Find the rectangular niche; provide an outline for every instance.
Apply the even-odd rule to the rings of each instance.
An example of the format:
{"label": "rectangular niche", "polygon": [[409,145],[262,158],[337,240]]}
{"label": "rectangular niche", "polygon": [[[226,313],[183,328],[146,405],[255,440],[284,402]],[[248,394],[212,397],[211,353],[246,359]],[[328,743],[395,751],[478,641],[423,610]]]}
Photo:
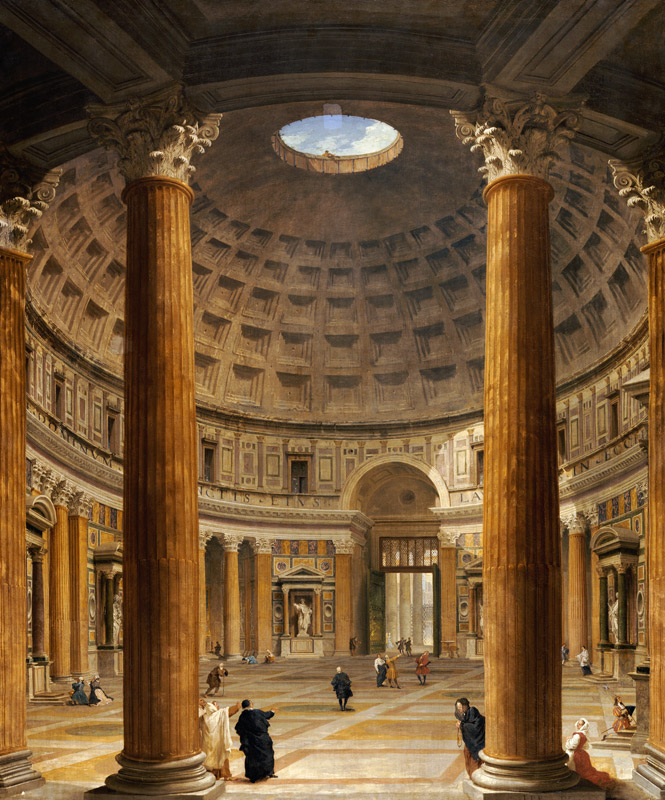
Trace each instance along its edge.
{"label": "rectangular niche", "polygon": [[209,394],[215,394],[220,362],[216,359],[201,353],[195,351],[195,377],[197,386],[201,388]]}
{"label": "rectangular niche", "polygon": [[230,375],[226,395],[228,399],[240,403],[244,403],[254,405],[259,405],[262,399],[264,376],[264,370],[238,364],[234,364]]}
{"label": "rectangular niche", "polygon": [[239,348],[242,352],[260,356],[265,358],[267,354],[270,341],[271,331],[256,327],[242,324],[241,327],[241,334]]}
{"label": "rectangular niche", "polygon": [[207,311],[204,311],[199,325],[196,332],[203,335],[219,344],[224,344],[230,328],[230,320],[223,317],[217,316]]}
{"label": "rectangular niche", "polygon": [[232,249],[230,245],[215,237],[212,237],[197,247],[197,255],[202,256],[213,261],[217,265],[221,264],[227,257],[230,253]]}
{"label": "rectangular niche", "polygon": [[318,288],[319,285],[321,269],[319,267],[307,266],[298,266],[299,283],[303,283],[314,288]]}
{"label": "rectangular niche", "polygon": [[327,298],[327,322],[342,322],[355,323],[357,319],[356,313],[355,298],[351,297],[341,297],[337,298]]}
{"label": "rectangular niche", "polygon": [[359,365],[358,335],[345,334],[343,335],[326,335],[325,340],[326,344],[325,349],[325,364],[341,366],[346,365]]}
{"label": "rectangular niche", "polygon": [[325,377],[325,401],[326,409],[340,409],[359,410],[361,403],[361,376],[357,375],[331,375]]}
{"label": "rectangular niche", "polygon": [[313,296],[289,294],[288,297],[288,304],[284,312],[285,316],[296,321],[302,322],[303,320],[310,321],[313,319],[316,306],[316,298]]}
{"label": "rectangular niche", "polygon": [[405,360],[404,344],[402,341],[402,330],[374,333],[370,335],[371,351],[371,360],[373,364],[397,363]]}
{"label": "rectangular niche", "polygon": [[425,398],[428,403],[446,395],[450,393],[452,386],[452,380],[456,373],[456,364],[451,364],[428,369],[420,370]]}
{"label": "rectangular niche", "polygon": [[478,240],[475,234],[471,234],[458,241],[454,242],[452,246],[455,251],[461,258],[465,264],[472,265],[476,265],[485,261],[486,257],[486,245]]}
{"label": "rectangular niche", "polygon": [[283,408],[287,408],[297,410],[309,410],[311,406],[311,379],[309,375],[296,374],[281,372],[277,372],[278,388],[277,405]]}
{"label": "rectangular niche", "polygon": [[245,313],[258,314],[268,317],[272,317],[276,308],[277,303],[278,293],[256,286],[252,291],[247,301],[245,309]]}
{"label": "rectangular niche", "polygon": [[312,335],[308,333],[282,331],[281,334],[279,350],[279,358],[280,362],[304,365],[311,365],[312,343]]}
{"label": "rectangular niche", "polygon": [[100,344],[108,317],[108,312],[98,305],[93,300],[89,300],[82,319],[80,329],[82,334],[89,338],[96,348],[99,348]]}
{"label": "rectangular niche", "polygon": [[448,272],[459,272],[460,264],[451,251],[447,248],[443,248],[427,256],[426,259],[430,268],[435,275],[444,274]]}
{"label": "rectangular niche", "polygon": [[330,268],[328,271],[328,287],[333,288],[353,288],[354,284],[354,276],[352,268]]}
{"label": "rectangular niche", "polygon": [[374,382],[375,398],[380,409],[408,406],[410,404],[407,380],[409,373],[405,370],[396,372],[374,375]]}
{"label": "rectangular niche", "polygon": [[230,266],[242,272],[246,275],[248,275],[252,273],[259,257],[241,250],[238,250],[234,255],[230,262]]}
{"label": "rectangular niche", "polygon": [[427,359],[439,355],[445,349],[446,341],[444,335],[444,325],[442,321],[428,326],[413,329],[419,356],[423,359]]}
{"label": "rectangular niche", "polygon": [[333,479],[333,458],[329,456],[323,456],[318,459],[319,472],[318,476],[319,482],[331,482]]}
{"label": "rectangular niche", "polygon": [[405,283],[422,278],[423,276],[420,266],[419,259],[414,259],[406,260],[395,263],[395,267],[397,275],[401,283]]}
{"label": "rectangular niche", "polygon": [[381,294],[383,295],[366,296],[366,310],[368,318],[370,322],[381,322],[393,319],[395,314],[395,304],[393,294]]}

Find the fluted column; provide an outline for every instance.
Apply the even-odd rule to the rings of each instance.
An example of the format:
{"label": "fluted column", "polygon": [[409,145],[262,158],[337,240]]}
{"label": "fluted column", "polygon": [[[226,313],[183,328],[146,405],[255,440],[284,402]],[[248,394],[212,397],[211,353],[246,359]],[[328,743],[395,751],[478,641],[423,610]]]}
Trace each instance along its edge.
{"label": "fluted column", "polygon": [[627,606],[626,583],[626,575],[627,567],[621,564],[617,566],[617,588],[618,610],[618,640],[617,644],[619,647],[627,645]]}
{"label": "fluted column", "polygon": [[34,788],[43,782],[39,774],[32,769],[25,736],[25,646],[27,637],[25,541],[25,447],[26,425],[25,344],[25,292],[26,268],[31,258],[26,251],[30,243],[27,237],[29,227],[43,212],[54,197],[60,172],[47,174],[13,157],[3,149],[0,153],[0,432],[0,592],[0,629],[4,638],[0,651],[0,795]]}
{"label": "fluted column", "polygon": [[51,673],[52,678],[64,684],[69,684],[71,677],[71,573],[69,539],[68,506],[73,494],[73,488],[67,481],[61,480],[53,490],[52,499],[56,514],[56,523],[52,529],[50,547],[49,603],[50,625],[50,655],[52,660]]}
{"label": "fluted column", "polygon": [[88,549],[88,511],[92,500],[80,492],[76,492],[72,497],[69,504],[69,518],[68,522],[69,532],[70,580],[70,642],[71,646],[70,655],[72,672],[78,675],[87,672],[88,668]]}
{"label": "fluted column", "polygon": [[398,573],[394,572],[387,572],[386,577],[386,639],[389,633],[394,645],[399,637],[398,606]]}
{"label": "fluted column", "polygon": [[648,244],[642,248],[649,261],[649,290],[648,295],[649,321],[650,383],[648,420],[649,447],[648,526],[647,552],[648,618],[648,638],[650,661],[650,683],[649,734],[646,746],[647,763],[639,766],[632,774],[635,782],[654,796],[665,798],[665,637],[662,630],[665,617],[665,449],[663,445],[665,438],[665,151],[661,148],[644,154],[633,162],[610,161],[616,187],[631,207],[638,207],[643,211]]}
{"label": "fluted column", "polygon": [[208,653],[207,640],[208,623],[207,608],[206,564],[206,547],[208,542],[212,537],[212,533],[205,531],[199,531],[199,639],[199,658],[203,657]]}
{"label": "fluted column", "polygon": [[422,580],[422,573],[413,573],[412,600],[412,618],[413,644],[420,646],[423,644],[423,605]]}
{"label": "fluted column", "polygon": [[259,654],[265,653],[266,649],[272,649],[272,588],[271,565],[273,540],[266,537],[258,537],[254,540],[255,578],[255,597],[256,619],[257,647]]}
{"label": "fluted column", "polygon": [[353,541],[349,538],[345,539],[334,540],[335,552],[335,652],[341,654],[348,654],[348,648],[351,635],[351,560],[353,549]]}
{"label": "fluted column", "polygon": [[223,645],[223,632],[224,628],[223,621],[224,593],[223,595],[223,549],[216,541],[215,546],[211,546],[209,550],[209,567],[210,587],[209,605],[211,640],[213,648],[218,641]]}
{"label": "fluted column", "polygon": [[568,625],[569,647],[572,654],[580,653],[583,647],[591,644],[588,640],[588,612],[586,559],[587,545],[586,529],[583,518],[576,515],[568,521]]}
{"label": "fluted column", "polygon": [[46,660],[45,643],[45,632],[44,577],[43,568],[45,552],[44,547],[33,547],[30,552],[32,560],[32,657],[34,661]]}
{"label": "fluted column", "polygon": [[598,644],[599,649],[610,648],[609,631],[608,604],[608,573],[606,567],[598,566],[597,571],[599,583],[599,626],[600,640]]}
{"label": "fluted column", "polygon": [[568,769],[562,748],[560,647],[561,643],[561,555],[558,509],[558,476],[555,431],[555,386],[548,205],[554,193],[546,178],[558,147],[573,135],[570,125],[577,121],[575,115],[558,113],[539,98],[529,103],[488,99],[473,121],[458,118],[458,135],[484,155],[488,185],[483,195],[488,206],[485,377],[485,483],[483,525],[483,571],[485,638],[486,734],[482,767],[473,773],[472,781],[481,787],[514,791],[550,791],[574,786],[579,777]]}
{"label": "fluted column", "polygon": [[411,585],[412,573],[401,572],[399,575],[399,614],[400,638],[408,638],[411,634],[411,618],[412,600]]}
{"label": "fluted column", "polygon": [[[116,792],[151,795],[202,791],[214,785],[214,775],[206,772],[200,750],[197,711],[198,684],[199,594],[197,459],[190,224],[189,210],[194,194],[186,184],[193,169],[189,160],[218,134],[219,115],[204,120],[177,89],[170,88],[152,96],[113,106],[90,106],[89,133],[102,144],[120,152],[119,167],[127,182],[122,197],[127,206],[127,243],[125,327],[124,604],[124,696],[133,700],[124,707],[124,749],[118,757],[120,772],[107,778],[107,786]],[[150,379],[146,381],[146,365],[150,365]]]}
{"label": "fluted column", "polygon": [[440,596],[441,612],[439,653],[443,654],[448,645],[444,645],[445,642],[453,642],[457,645],[457,601],[456,570],[457,564],[456,545],[457,533],[453,531],[447,531],[443,529],[438,533],[439,544]]}
{"label": "fluted column", "polygon": [[238,552],[238,548],[242,540],[242,536],[225,534],[223,538],[224,558],[224,583],[223,587],[224,597],[224,651],[226,658],[237,658],[241,655],[240,640],[240,598]]}

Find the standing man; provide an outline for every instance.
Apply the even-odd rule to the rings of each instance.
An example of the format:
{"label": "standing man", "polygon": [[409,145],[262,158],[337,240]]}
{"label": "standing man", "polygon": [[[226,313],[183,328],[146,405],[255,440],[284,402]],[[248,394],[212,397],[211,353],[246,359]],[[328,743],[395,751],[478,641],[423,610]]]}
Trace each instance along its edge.
{"label": "standing man", "polygon": [[266,778],[278,778],[274,771],[274,753],[272,740],[268,732],[269,724],[268,720],[274,716],[276,709],[272,708],[267,712],[254,708],[252,702],[248,699],[244,699],[241,705],[243,710],[235,727],[236,732],[240,740],[240,750],[245,754],[245,776],[253,783]]}
{"label": "standing man", "polygon": [[482,765],[479,754],[485,745],[485,718],[476,707],[471,707],[467,698],[463,697],[457,700],[455,706],[456,727],[461,735],[464,745],[465,767],[470,778],[472,773]]}
{"label": "standing man", "polygon": [[359,644],[359,640],[357,636],[350,637],[349,645],[350,655],[355,656],[356,655],[357,645]]}
{"label": "standing man", "polygon": [[562,666],[566,664],[566,663],[569,659],[569,649],[566,644],[567,643],[563,642],[561,650]]}
{"label": "standing man", "polygon": [[388,680],[391,689],[393,680],[395,681],[395,687],[400,689],[397,678],[399,674],[395,664],[400,655],[396,655],[391,658],[390,659],[386,653],[386,664],[387,672],[386,676]]}
{"label": "standing man", "polygon": [[583,676],[587,676],[592,675],[592,672],[590,666],[589,654],[585,644],[583,645],[582,650],[576,657],[581,668]]}
{"label": "standing man", "polygon": [[351,689],[351,681],[348,675],[338,666],[336,670],[336,673],[331,682],[339,703],[340,711],[345,711],[348,699],[354,695]]}
{"label": "standing man", "polygon": [[206,755],[204,766],[206,770],[214,774],[216,779],[231,780],[231,774],[229,761],[232,747],[229,718],[238,712],[241,707],[240,701],[227,708],[220,708],[216,702],[206,702],[202,697],[199,702],[199,724],[201,748]]}
{"label": "standing man", "polygon": [[377,654],[374,664],[376,675],[377,687],[382,688],[386,678],[387,671],[386,662],[384,658],[382,658],[381,654]]}
{"label": "standing man", "polygon": [[209,673],[206,679],[208,686],[208,690],[206,691],[204,697],[212,694],[216,695],[223,683],[223,679],[228,675],[228,671],[225,666],[223,661],[219,665],[214,667]]}
{"label": "standing man", "polygon": [[426,651],[416,659],[416,674],[420,684],[425,685],[426,683],[426,678],[430,671],[429,666],[430,661],[428,651]]}

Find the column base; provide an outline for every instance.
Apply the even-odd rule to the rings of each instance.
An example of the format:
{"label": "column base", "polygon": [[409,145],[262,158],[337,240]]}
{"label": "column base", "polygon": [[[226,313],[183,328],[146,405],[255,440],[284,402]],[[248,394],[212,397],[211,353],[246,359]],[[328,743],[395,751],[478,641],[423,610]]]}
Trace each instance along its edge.
{"label": "column base", "polygon": [[632,773],[633,781],[637,785],[651,796],[665,800],[665,755],[648,744],[643,747],[647,757],[647,763],[639,765]]}
{"label": "column base", "polygon": [[42,786],[45,782],[40,773],[33,769],[30,759],[33,753],[29,749],[0,756],[0,797],[7,797],[19,794]]}
{"label": "column base", "polygon": [[118,773],[108,776],[106,780],[106,785],[85,793],[84,798],[115,797],[134,798],[163,797],[171,800],[201,798],[212,800],[224,791],[223,781],[219,782],[220,786],[217,790],[215,777],[202,766],[206,755],[202,752],[188,758],[156,763],[128,758],[121,753],[116,758],[121,767]]}
{"label": "column base", "polygon": [[[463,780],[463,786],[464,796],[473,800],[482,800],[486,798],[493,800],[543,800],[546,790],[530,791],[518,790],[514,791],[483,788],[476,785],[470,780]],[[552,799],[561,797],[567,800],[604,800],[606,796],[606,791],[584,780],[580,779],[577,785],[569,789],[561,790],[547,791],[546,797]]]}
{"label": "column base", "polygon": [[472,782],[483,789],[504,790],[513,795],[517,792],[525,793],[525,797],[535,796],[540,792],[550,792],[569,789],[575,786],[579,781],[579,776],[567,767],[568,755],[563,752],[558,757],[542,760],[495,759],[481,751],[480,758],[483,763],[480,769],[473,772]]}

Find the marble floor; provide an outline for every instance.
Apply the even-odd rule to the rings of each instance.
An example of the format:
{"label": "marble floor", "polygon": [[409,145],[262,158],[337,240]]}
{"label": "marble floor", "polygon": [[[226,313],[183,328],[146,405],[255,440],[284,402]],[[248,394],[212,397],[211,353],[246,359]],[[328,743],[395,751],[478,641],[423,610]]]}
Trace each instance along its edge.
{"label": "marble floor", "polygon": [[[435,662],[425,687],[418,684],[411,659],[402,659],[401,689],[377,688],[373,674],[373,657],[361,656],[334,662],[291,661],[253,667],[231,662],[222,699],[230,704],[247,696],[258,708],[278,708],[270,729],[275,745],[277,779],[252,785],[244,779],[243,754],[234,749],[231,764],[234,780],[226,783],[226,795],[237,799],[263,797],[284,800],[327,797],[398,799],[462,798],[461,780],[465,777],[462,751],[458,747],[453,711],[455,698],[465,694],[480,710],[484,709],[483,666],[476,661],[442,659]],[[80,800],[85,790],[100,785],[118,766],[113,757],[122,749],[122,697],[121,678],[103,680],[104,689],[116,699],[113,704],[103,707],[28,705],[28,745],[34,755],[34,764],[47,781],[45,786],[24,796],[29,800]],[[563,731],[568,735],[579,715],[589,718],[592,743],[612,722],[612,696],[601,682],[582,677],[577,666],[564,667]],[[640,759],[623,750],[591,749],[593,764],[624,781],[613,797],[646,798],[630,781],[631,771]],[[330,682],[337,663],[352,677],[354,695],[345,714],[340,712]],[[200,661],[200,685],[204,691],[206,674],[217,661],[213,658]],[[621,688],[624,702],[634,702],[634,690]]]}

